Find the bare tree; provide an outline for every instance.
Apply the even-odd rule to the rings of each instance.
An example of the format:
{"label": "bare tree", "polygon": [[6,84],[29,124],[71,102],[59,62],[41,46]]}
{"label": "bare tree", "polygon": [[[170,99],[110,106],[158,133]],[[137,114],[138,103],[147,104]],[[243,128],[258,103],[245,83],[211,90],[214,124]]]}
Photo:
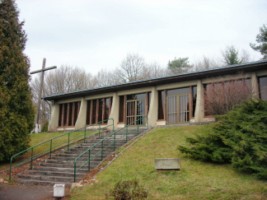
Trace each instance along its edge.
{"label": "bare tree", "polygon": [[61,67],[54,71],[48,72],[45,78],[45,90],[44,92],[45,96],[50,96],[48,95],[54,94],[63,93],[92,88],[95,86],[92,75],[90,73],[86,73],[85,70],[81,69],[77,67],[67,66],[61,66]]}
{"label": "bare tree", "polygon": [[154,62],[155,63],[147,64],[146,65],[143,70],[143,78],[146,79],[151,79],[156,78],[163,77],[168,75],[168,70],[161,67],[158,63]]}
{"label": "bare tree", "polygon": [[220,66],[219,62],[218,62],[213,59],[209,58],[205,56],[203,56],[203,58],[194,65],[195,69],[195,71],[200,71],[209,70],[217,67]]}
{"label": "bare tree", "polygon": [[102,70],[97,73],[94,77],[95,87],[103,87],[113,85],[122,84],[123,82],[123,81],[118,75],[117,68],[116,70],[109,72],[111,71],[106,71]]}
{"label": "bare tree", "polygon": [[[53,94],[57,94],[76,91],[86,89],[92,88],[96,86],[95,80],[94,79],[90,73],[86,73],[85,70],[81,69],[77,67],[67,66],[61,66],[56,70],[48,72],[45,75],[43,93],[44,96],[48,96]],[[30,82],[33,98],[33,102],[35,105],[37,104],[39,88],[40,88],[40,77],[36,77]],[[50,105],[46,102],[42,102],[41,111],[41,119],[43,124],[48,121],[48,116],[50,112]]]}
{"label": "bare tree", "polygon": [[251,84],[249,80],[243,79],[240,80],[228,81],[216,83],[208,84],[205,87],[205,111],[207,115],[215,115],[224,114],[234,108],[235,106],[252,97],[252,93]]}
{"label": "bare tree", "polygon": [[122,62],[120,68],[117,72],[118,77],[122,79],[124,83],[144,79],[143,74],[145,66],[145,59],[137,54],[128,54],[124,60]]}

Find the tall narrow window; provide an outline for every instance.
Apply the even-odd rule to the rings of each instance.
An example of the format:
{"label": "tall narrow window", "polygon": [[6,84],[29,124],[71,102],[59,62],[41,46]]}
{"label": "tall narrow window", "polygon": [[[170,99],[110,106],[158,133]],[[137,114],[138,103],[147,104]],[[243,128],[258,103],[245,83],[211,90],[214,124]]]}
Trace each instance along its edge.
{"label": "tall narrow window", "polygon": [[119,99],[119,122],[124,122],[124,116],[125,104],[125,100],[124,96],[120,96]]}
{"label": "tall narrow window", "polygon": [[158,120],[164,120],[165,118],[164,114],[165,104],[165,92],[164,90],[162,91],[158,91]]}
{"label": "tall narrow window", "polygon": [[72,122],[72,118],[73,110],[72,112],[73,108],[73,103],[71,103],[70,105],[69,103],[68,110],[68,124],[72,124],[70,125],[74,124]]}
{"label": "tall narrow window", "polygon": [[76,125],[75,124],[77,120],[80,106],[80,102],[70,102],[72,103],[67,103],[59,104],[59,115],[58,126],[61,127],[67,126],[71,127]]}
{"label": "tall narrow window", "polygon": [[98,102],[98,123],[102,121],[103,109],[103,104],[104,106],[103,102],[104,104],[103,99],[99,99]]}
{"label": "tall narrow window", "polygon": [[63,114],[63,110],[62,106],[64,105],[60,104],[59,105],[59,117],[58,124],[60,127],[62,123],[63,124],[62,118]]}
{"label": "tall narrow window", "polygon": [[91,101],[87,101],[87,111],[86,120],[86,124],[90,124],[91,114]]}
{"label": "tall narrow window", "polygon": [[67,103],[63,105],[64,109],[64,115],[63,122],[63,126],[67,126],[68,125],[67,122],[67,118],[68,112],[67,111],[68,103]]}
{"label": "tall narrow window", "polygon": [[106,124],[109,117],[112,105],[112,98],[110,97],[106,98],[102,98],[98,99],[90,100],[87,101],[87,117],[86,124],[89,125],[93,125],[101,123],[102,124]]}
{"label": "tall narrow window", "polygon": [[260,98],[263,100],[267,100],[267,77],[260,77],[259,80]]}
{"label": "tall narrow window", "polygon": [[92,124],[96,124],[97,122],[97,116],[96,118],[97,110],[97,104],[96,100],[92,100],[93,102],[92,107],[93,105],[92,112]]}
{"label": "tall narrow window", "polygon": [[192,113],[192,117],[195,117],[195,110],[196,106],[197,92],[197,88],[198,87],[194,86],[192,88],[192,106],[193,104]]}

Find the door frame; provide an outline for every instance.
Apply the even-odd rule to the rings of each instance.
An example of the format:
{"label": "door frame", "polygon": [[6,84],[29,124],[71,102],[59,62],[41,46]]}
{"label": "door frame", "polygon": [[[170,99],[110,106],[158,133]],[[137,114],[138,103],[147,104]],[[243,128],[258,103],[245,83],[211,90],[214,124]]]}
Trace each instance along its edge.
{"label": "door frame", "polygon": [[[140,109],[139,104],[141,104],[141,107],[143,103],[146,103],[134,98],[133,100],[126,100],[126,125],[134,125],[132,126],[139,125],[144,125],[145,123],[145,119],[144,121],[145,115],[145,109],[140,111],[139,112],[143,112],[139,114],[138,112],[138,109]],[[128,115],[129,110],[127,109],[129,108],[128,105],[131,104],[133,104],[133,111],[130,111],[133,113],[129,113],[132,115]],[[138,118],[140,118],[142,119],[141,123],[137,123]],[[132,105],[129,105],[131,106],[132,106]]]}

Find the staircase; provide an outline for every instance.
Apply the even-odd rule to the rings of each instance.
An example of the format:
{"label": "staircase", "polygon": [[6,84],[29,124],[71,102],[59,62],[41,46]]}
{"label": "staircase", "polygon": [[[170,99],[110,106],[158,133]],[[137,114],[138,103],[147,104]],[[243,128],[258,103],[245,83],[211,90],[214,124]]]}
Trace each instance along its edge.
{"label": "staircase", "polygon": [[[114,133],[110,133],[105,136],[101,138],[96,136],[79,143],[67,150],[62,149],[55,152],[51,156],[51,158],[43,159],[42,161],[35,163],[31,169],[26,170],[21,173],[17,174],[16,179],[17,182],[25,184],[52,185],[56,183],[63,183],[67,184],[67,185],[79,180],[87,173],[92,169],[99,165],[102,161],[104,159],[118,148],[126,143],[141,133],[146,130],[143,128],[134,128],[132,129],[127,127],[127,131],[125,128]],[[76,165],[75,163],[76,158]]]}

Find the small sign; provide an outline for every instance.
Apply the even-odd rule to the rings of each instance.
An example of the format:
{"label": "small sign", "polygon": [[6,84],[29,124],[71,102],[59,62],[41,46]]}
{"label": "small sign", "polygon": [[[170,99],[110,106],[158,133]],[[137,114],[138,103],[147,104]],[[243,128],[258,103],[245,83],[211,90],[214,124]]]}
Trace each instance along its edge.
{"label": "small sign", "polygon": [[52,187],[54,188],[53,192],[54,190],[53,196],[56,197],[64,197],[65,195],[65,184],[56,184]]}
{"label": "small sign", "polygon": [[179,162],[180,162],[178,158],[158,158],[156,159],[155,160],[155,169],[160,170],[180,170],[180,166]]}

